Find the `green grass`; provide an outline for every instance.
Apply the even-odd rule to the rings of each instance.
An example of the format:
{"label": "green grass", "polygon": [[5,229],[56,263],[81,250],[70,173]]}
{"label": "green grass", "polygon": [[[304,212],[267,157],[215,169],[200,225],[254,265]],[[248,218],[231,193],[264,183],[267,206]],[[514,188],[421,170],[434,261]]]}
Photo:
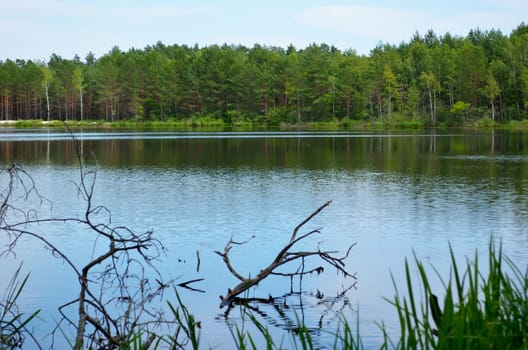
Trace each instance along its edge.
{"label": "green grass", "polygon": [[22,348],[25,342],[27,336],[32,336],[26,328],[27,324],[39,314],[40,310],[34,312],[28,316],[18,310],[17,302],[29,278],[29,273],[20,281],[19,277],[21,269],[21,264],[17,269],[8,283],[5,293],[0,303],[0,349],[9,349]]}
{"label": "green grass", "polygon": [[[451,270],[447,280],[433,267],[433,273],[428,273],[423,263],[414,255],[414,262],[419,276],[413,276],[410,262],[405,260],[405,293],[400,292],[394,279],[395,296],[386,300],[394,306],[399,322],[399,335],[392,340],[382,322],[380,329],[380,338],[384,340],[379,349],[463,349],[467,350],[492,349],[528,349],[528,271],[519,267],[510,259],[503,255],[501,246],[497,247],[490,239],[488,254],[488,268],[484,270],[480,267],[477,251],[473,260],[468,260],[465,265],[458,266],[453,248],[449,247]],[[333,335],[335,340],[332,349],[363,349],[358,318],[355,329],[351,328],[349,323],[346,319],[342,321]],[[296,332],[290,332],[294,349],[313,349],[315,346],[310,331],[300,322]],[[254,340],[255,336],[237,328],[234,338],[237,349],[256,349]],[[264,326],[250,314],[249,320],[254,324],[265,341],[267,350],[280,348]],[[432,278],[439,278],[442,286],[441,290],[432,290]]]}
{"label": "green grass", "polygon": [[[436,274],[441,280],[444,289],[436,292],[431,289],[430,279],[423,264],[415,256],[415,263],[419,272],[420,286],[414,285],[408,262],[405,263],[407,296],[403,296],[398,292],[395,282],[396,296],[390,301],[395,307],[399,318],[400,334],[397,347],[403,349],[528,349],[528,272],[520,269],[513,261],[502,254],[501,246],[497,249],[494,243],[489,242],[488,275],[482,274],[477,255],[463,267],[457,266],[454,251],[450,246],[451,272],[449,277],[446,281]],[[425,296],[424,302],[417,298],[419,288]],[[437,295],[443,295],[440,302]]]}
{"label": "green grass", "polygon": [[[209,115],[204,116],[195,116],[184,119],[178,119],[170,118],[162,120],[151,120],[129,119],[110,122],[103,120],[66,121],[71,128],[102,128],[148,130],[162,129],[187,131],[191,130],[214,131],[239,130],[243,131],[264,130],[296,130],[329,131],[356,130],[374,129],[378,130],[421,129],[429,127],[427,123],[421,119],[404,117],[399,115],[394,115],[389,118],[364,120],[360,119],[353,119],[346,117],[341,119],[335,118],[329,121],[305,122],[294,124],[283,122],[271,125],[257,118],[253,120],[241,118],[235,118],[230,122],[226,122],[222,119]],[[486,117],[458,127],[467,127],[481,129],[497,128],[502,129],[528,129],[528,120],[503,122],[493,121]],[[18,120],[14,121],[3,122],[0,126],[23,128],[36,128],[40,127],[63,128],[65,122],[58,120],[47,121],[39,120]],[[434,125],[435,128],[446,128],[445,124]]]}
{"label": "green grass", "polygon": [[171,348],[176,348],[179,346],[186,346],[190,343],[192,349],[195,350],[199,349],[201,327],[201,323],[195,319],[194,315],[190,313],[188,308],[186,307],[175,288],[176,298],[179,306],[174,306],[171,302],[167,302],[176,322],[174,334],[168,338],[168,343]]}
{"label": "green grass", "polygon": [[505,124],[504,125],[505,128],[516,129],[528,129],[528,119],[526,119],[519,121],[515,120]]}
{"label": "green grass", "polygon": [[[399,281],[393,279],[395,295],[387,301],[394,306],[399,325],[399,333],[394,339],[389,336],[383,322],[380,326],[380,349],[476,349],[528,349],[528,270],[521,268],[502,253],[502,248],[490,240],[487,259],[487,269],[482,269],[476,252],[474,258],[458,265],[453,247],[449,247],[451,269],[447,279],[432,267],[432,274],[415,255],[412,263],[405,261],[405,276],[403,292],[398,289]],[[310,330],[298,320],[294,331],[286,333],[278,339],[273,338],[266,325],[262,324],[248,308],[240,307],[242,322],[230,328],[234,349],[259,349],[263,346],[268,350],[289,348],[306,350],[316,348],[316,343]],[[138,329],[137,336],[121,347],[122,349],[173,348],[185,348],[200,349],[201,322],[196,319],[176,291],[177,306],[168,303],[174,319],[174,334],[166,336],[158,335]],[[22,343],[26,325],[37,315],[38,311],[28,316],[16,312],[15,303],[27,282],[28,276],[18,283],[19,268],[11,281],[3,302],[0,306],[0,349],[11,349]],[[355,329],[347,319],[342,319],[337,328],[331,335],[335,339],[330,349],[351,350],[364,349],[357,317]],[[441,288],[433,291],[433,279],[439,279]],[[415,265],[418,274],[413,274],[414,268],[410,265]]]}

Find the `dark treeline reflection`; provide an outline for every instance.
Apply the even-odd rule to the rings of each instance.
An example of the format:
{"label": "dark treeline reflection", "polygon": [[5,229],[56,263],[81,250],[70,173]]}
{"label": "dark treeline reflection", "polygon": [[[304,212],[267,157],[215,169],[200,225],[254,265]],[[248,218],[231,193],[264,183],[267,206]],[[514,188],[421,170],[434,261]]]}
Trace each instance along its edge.
{"label": "dark treeline reflection", "polygon": [[[208,168],[296,168],[309,169],[363,170],[377,172],[388,172],[465,177],[476,179],[491,177],[528,178],[528,132],[471,132],[444,134],[432,130],[423,133],[362,135],[345,135],[341,134],[315,137],[235,137],[207,138],[129,139],[84,140],[78,143],[85,155],[94,154],[100,164],[106,167],[143,167],[185,168],[189,167]],[[0,141],[0,154],[2,163],[6,164],[11,162],[36,164],[67,165],[76,164],[75,145],[70,141]]]}

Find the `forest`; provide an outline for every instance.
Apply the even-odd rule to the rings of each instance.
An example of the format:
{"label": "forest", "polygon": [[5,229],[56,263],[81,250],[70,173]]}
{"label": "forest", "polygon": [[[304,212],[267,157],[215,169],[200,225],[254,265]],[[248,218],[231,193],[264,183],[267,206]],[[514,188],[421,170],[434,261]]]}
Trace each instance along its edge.
{"label": "forest", "polygon": [[291,45],[286,48],[255,45],[250,48],[238,45],[213,45],[204,47],[157,43],[142,49],[132,48],[125,52],[116,47],[97,59],[91,52],[82,60],[77,56],[69,60],[53,53],[47,62],[19,59],[0,61],[0,120],[103,120],[111,122],[124,120],[147,121],[180,120],[203,117],[228,123],[247,122],[257,125],[299,124],[312,122],[404,119],[420,121],[424,125],[458,125],[482,119],[499,122],[528,119],[528,25],[522,23],[507,36],[498,30],[472,30],[464,37],[448,34],[438,35],[431,30],[421,36],[417,31],[408,41],[397,44],[380,43],[366,55],[359,55],[353,50],[342,51],[326,44],[313,44],[299,50]]}

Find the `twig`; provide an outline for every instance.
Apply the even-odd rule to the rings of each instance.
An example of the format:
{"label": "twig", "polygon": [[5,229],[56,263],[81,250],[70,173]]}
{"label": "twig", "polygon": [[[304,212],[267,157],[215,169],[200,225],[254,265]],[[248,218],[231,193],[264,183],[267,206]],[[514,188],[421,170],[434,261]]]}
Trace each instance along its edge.
{"label": "twig", "polygon": [[[239,273],[232,264],[229,255],[233,244],[244,244],[248,242],[236,242],[231,238],[226,244],[223,252],[216,251],[216,253],[223,258],[223,260],[231,274],[241,281],[232,289],[228,289],[224,296],[220,296],[221,302],[220,308],[227,305],[236,297],[259,283],[270,275],[295,276],[301,276],[316,272],[321,274],[324,270],[323,266],[304,271],[304,259],[313,256],[317,256],[327,263],[334,267],[346,277],[354,276],[346,270],[344,261],[348,256],[353,245],[350,246],[345,256],[340,258],[333,256],[336,251],[305,251],[291,252],[292,247],[300,241],[309,237],[314,234],[322,232],[320,228],[313,230],[299,236],[299,230],[325,208],[330,205],[331,201],[328,201],[321,206],[296,226],[292,233],[289,241],[279,252],[271,264],[258,272],[254,277],[246,278]],[[274,271],[279,267],[299,259],[302,259],[302,269],[291,273],[279,273]]]}
{"label": "twig", "polygon": [[[95,185],[97,177],[97,162],[94,154],[95,169],[90,169],[85,161],[83,151],[66,123],[76,149],[79,166],[79,182],[74,186],[84,204],[83,212],[64,218],[41,218],[37,209],[20,209],[16,204],[20,201],[28,201],[36,198],[39,205],[49,202],[38,192],[32,177],[15,164],[5,169],[0,169],[0,175],[7,177],[4,188],[0,188],[0,232],[4,232],[9,240],[7,250],[1,253],[14,253],[18,241],[23,237],[30,237],[43,243],[53,256],[62,259],[75,274],[79,285],[78,293],[73,300],[59,307],[59,311],[61,316],[51,334],[53,345],[55,332],[62,331],[61,323],[76,329],[74,349],[97,347],[104,348],[119,348],[130,344],[130,340],[137,334],[146,330],[148,324],[172,323],[163,318],[162,313],[151,312],[146,308],[149,301],[161,294],[168,284],[162,282],[162,277],[154,263],[166,250],[161,242],[155,238],[152,231],[138,234],[126,227],[112,225],[111,213],[109,209],[95,202]],[[74,223],[79,224],[79,234],[91,233],[92,241],[99,247],[107,246],[82,264],[74,263],[75,259],[58,244],[37,230],[45,230],[45,224],[63,224]],[[65,312],[65,307],[76,307],[77,318],[70,317],[71,312]],[[190,286],[195,280],[181,283],[182,288],[201,291]],[[159,285],[150,285],[147,275],[153,280],[160,281]],[[143,318],[144,313],[157,318],[152,320]]]}

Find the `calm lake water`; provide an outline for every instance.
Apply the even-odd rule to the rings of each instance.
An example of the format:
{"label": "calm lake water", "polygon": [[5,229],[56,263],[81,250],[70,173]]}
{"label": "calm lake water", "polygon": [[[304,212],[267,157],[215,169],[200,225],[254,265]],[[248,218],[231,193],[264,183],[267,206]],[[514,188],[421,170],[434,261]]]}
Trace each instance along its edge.
{"label": "calm lake water", "polygon": [[[76,132],[85,154],[94,153],[99,164],[94,201],[111,209],[113,223],[125,225],[140,232],[152,229],[169,250],[159,267],[165,275],[181,281],[204,277],[196,286],[206,293],[180,291],[183,300],[202,325],[202,348],[230,349],[234,344],[227,326],[240,319],[240,312],[232,311],[227,320],[219,306],[219,296],[238,283],[213,251],[222,249],[230,238],[241,241],[256,236],[247,245],[233,247],[233,260],[241,272],[253,275],[269,264],[289,238],[293,228],[327,200],[333,203],[306,226],[306,230],[322,227],[322,232],[303,245],[303,249],[320,248],[345,252],[350,244],[356,243],[347,261],[347,268],[356,273],[357,281],[343,278],[328,267],[323,275],[304,278],[300,295],[295,293],[283,299],[312,330],[317,346],[331,346],[333,337],[325,331],[335,331],[341,314],[348,319],[354,329],[358,318],[364,345],[370,349],[380,345],[381,333],[376,323],[383,321],[390,333],[397,335],[396,312],[383,298],[395,295],[390,273],[404,287],[404,259],[415,255],[429,266],[434,266],[447,278],[450,242],[459,261],[478,254],[484,267],[490,236],[502,241],[504,252],[525,269],[528,258],[528,132],[453,131],[308,133],[302,132],[261,133],[105,132]],[[0,159],[2,167],[16,161],[32,175],[41,193],[53,203],[52,216],[81,215],[82,203],[74,189],[79,177],[74,148],[68,134],[47,130],[0,129]],[[23,271],[32,273],[20,306],[25,310],[43,309],[42,318],[34,323],[37,335],[43,336],[52,330],[59,305],[75,297],[75,281],[62,262],[52,258],[40,243],[26,240],[17,247],[16,255],[0,259],[0,291],[4,290],[8,278],[22,260]],[[89,254],[95,242],[80,237],[70,228],[56,227],[42,234],[77,258]],[[289,319],[295,321],[295,313],[279,314],[273,305],[258,305],[257,316],[280,338]],[[281,296],[290,292],[290,280],[276,277],[264,282],[250,292],[254,297]],[[201,269],[196,272],[196,251],[200,251]],[[439,281],[432,286],[442,292]],[[288,348],[289,339],[286,335],[283,346]],[[5,237],[0,237],[0,243],[5,246]]]}

